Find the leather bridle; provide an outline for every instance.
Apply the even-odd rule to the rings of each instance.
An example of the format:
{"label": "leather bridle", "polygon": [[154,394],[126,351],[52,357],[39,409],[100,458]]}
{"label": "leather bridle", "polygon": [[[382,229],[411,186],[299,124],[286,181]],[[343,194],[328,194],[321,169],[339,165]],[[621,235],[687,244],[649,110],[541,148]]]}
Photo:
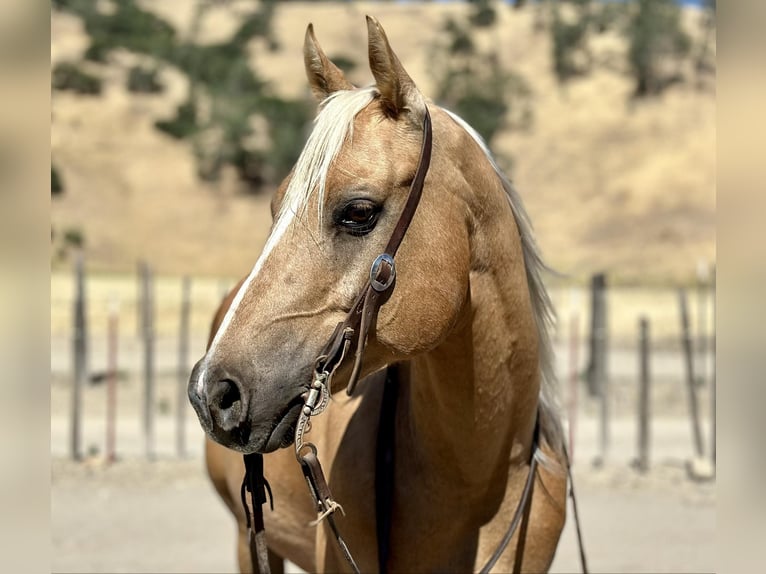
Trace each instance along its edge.
{"label": "leather bridle", "polygon": [[[384,250],[372,263],[368,280],[343,321],[338,323],[323,350],[316,359],[313,380],[297,423],[295,434],[295,455],[300,464],[318,513],[317,524],[324,520],[328,522],[343,555],[354,572],[361,572],[334,520],[334,512],[344,510],[333,498],[317,455],[317,448],[313,443],[304,441],[304,436],[310,428],[310,418],[323,412],[329,403],[332,377],[344,361],[352,344],[356,342],[354,361],[346,392],[350,396],[355,388],[360,374],[368,333],[377,316],[380,306],[395,287],[396,272],[394,258],[416,212],[422,193],[425,179],[430,165],[432,148],[432,129],[430,115],[426,107],[423,122],[424,133],[419,161],[404,208]],[[263,461],[261,453],[243,455],[246,470],[241,492],[242,502],[246,514],[253,571],[270,574],[262,513],[262,506],[271,494],[269,486],[263,476]],[[499,546],[480,573],[489,572],[506,548],[524,515],[528,514],[537,463],[539,420],[535,426],[528,477],[519,503],[508,529]],[[384,556],[379,558],[382,570],[387,560]],[[251,493],[251,505],[247,503],[247,492]],[[582,553],[584,573],[587,571]],[[515,571],[521,563],[517,559]]]}

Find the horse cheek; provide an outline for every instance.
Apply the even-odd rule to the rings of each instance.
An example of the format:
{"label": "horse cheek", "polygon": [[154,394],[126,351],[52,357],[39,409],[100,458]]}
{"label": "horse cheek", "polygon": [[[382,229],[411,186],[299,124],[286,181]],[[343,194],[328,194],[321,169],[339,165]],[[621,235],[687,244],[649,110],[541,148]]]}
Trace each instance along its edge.
{"label": "horse cheek", "polygon": [[428,261],[429,257],[420,259],[415,272],[400,276],[395,290],[389,302],[381,308],[378,321],[378,339],[403,359],[407,359],[435,348],[445,340],[460,321],[468,307],[470,254],[467,236],[453,233],[446,243],[429,252],[434,261]]}

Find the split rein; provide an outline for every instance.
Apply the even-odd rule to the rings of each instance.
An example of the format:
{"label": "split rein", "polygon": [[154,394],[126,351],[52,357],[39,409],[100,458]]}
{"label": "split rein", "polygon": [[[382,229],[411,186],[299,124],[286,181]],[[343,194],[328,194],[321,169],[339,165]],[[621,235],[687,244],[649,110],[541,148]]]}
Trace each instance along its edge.
{"label": "split rein", "polygon": [[[312,524],[316,525],[326,519],[344,557],[353,571],[358,574],[360,570],[341,534],[334,519],[334,513],[339,510],[344,515],[343,508],[333,497],[318,458],[316,445],[304,440],[311,427],[310,417],[321,414],[329,405],[331,381],[335,373],[344,361],[355,338],[356,346],[353,366],[346,390],[348,396],[352,395],[359,378],[368,332],[377,315],[380,305],[393,289],[396,275],[394,258],[416,211],[430,164],[432,148],[432,131],[430,114],[426,108],[423,124],[424,134],[418,166],[409,190],[409,194],[399,219],[384,250],[372,263],[369,278],[344,320],[338,324],[328,342],[316,360],[314,376],[299,417],[295,432],[295,453],[316,506],[318,517]],[[263,458],[260,453],[244,454],[245,475],[241,489],[241,499],[246,515],[253,572],[270,573],[262,509],[268,498],[273,511],[273,501],[270,488],[263,475]],[[520,501],[508,529],[499,546],[480,572],[484,574],[490,571],[509,544],[523,517],[529,512],[537,461],[539,419],[535,426],[529,472]],[[587,572],[584,554],[581,546],[582,572]],[[514,571],[521,567],[518,555]],[[380,564],[384,565],[387,557],[379,557]],[[579,521],[577,521],[578,541],[580,537]],[[574,489],[569,491],[574,501]],[[567,457],[567,471],[571,474]],[[246,500],[250,492],[250,506]]]}

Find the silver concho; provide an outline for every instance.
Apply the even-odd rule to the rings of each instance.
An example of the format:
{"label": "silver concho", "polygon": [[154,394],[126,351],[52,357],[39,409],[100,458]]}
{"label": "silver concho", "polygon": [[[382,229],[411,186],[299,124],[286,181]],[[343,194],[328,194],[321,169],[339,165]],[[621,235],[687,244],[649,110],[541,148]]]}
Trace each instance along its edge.
{"label": "silver concho", "polygon": [[[373,289],[378,292],[381,293],[387,290],[394,281],[396,273],[394,261],[393,257],[386,253],[381,254],[374,260],[370,270],[370,283]],[[380,269],[383,263],[387,264],[390,268],[390,274],[388,278],[385,282],[381,282],[377,278]]]}

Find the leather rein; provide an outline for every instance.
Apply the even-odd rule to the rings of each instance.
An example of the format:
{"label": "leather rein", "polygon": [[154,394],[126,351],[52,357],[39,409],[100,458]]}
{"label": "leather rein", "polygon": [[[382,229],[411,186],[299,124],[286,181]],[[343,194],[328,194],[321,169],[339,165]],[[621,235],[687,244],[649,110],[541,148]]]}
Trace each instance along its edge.
{"label": "leather rein", "polygon": [[[304,439],[311,426],[310,418],[323,412],[329,404],[332,377],[344,361],[352,344],[356,343],[353,366],[346,390],[348,396],[352,395],[358,381],[368,333],[385,298],[389,296],[395,284],[396,273],[394,257],[408,229],[419,203],[430,164],[432,148],[432,131],[430,114],[426,108],[423,123],[424,133],[419,161],[404,208],[384,250],[372,263],[368,280],[343,321],[338,323],[325,347],[316,359],[313,380],[297,423],[295,434],[295,453],[316,506],[318,517],[311,525],[327,520],[342,553],[352,570],[358,574],[360,570],[340,532],[334,518],[335,511],[344,512],[340,504],[334,500],[317,455],[317,447]],[[244,454],[245,475],[241,489],[241,497],[246,516],[253,573],[270,574],[262,509],[267,500],[267,491],[273,508],[270,486],[263,476],[263,458],[260,453]],[[535,426],[529,471],[518,507],[500,544],[481,571],[482,574],[489,572],[506,549],[524,516],[529,512],[537,461],[539,419]],[[389,536],[386,529],[382,533],[379,518],[378,531],[379,564],[382,573],[387,561]],[[387,380],[383,404],[394,405],[387,410],[395,409],[395,398],[390,399],[392,384]],[[378,439],[379,458],[392,459],[391,455],[381,457],[381,449],[391,448],[383,436]],[[393,419],[393,413],[383,413],[380,421]],[[583,571],[587,572],[584,556],[581,548]],[[387,425],[387,434],[392,434],[393,425]],[[517,556],[514,572],[521,566]],[[390,515],[385,520],[386,527],[390,527]],[[388,488],[385,498],[391,498],[390,488]],[[385,474],[393,476],[390,467]],[[250,492],[250,506],[246,494]],[[567,469],[571,476],[567,456]],[[580,535],[578,520],[578,539]]]}

